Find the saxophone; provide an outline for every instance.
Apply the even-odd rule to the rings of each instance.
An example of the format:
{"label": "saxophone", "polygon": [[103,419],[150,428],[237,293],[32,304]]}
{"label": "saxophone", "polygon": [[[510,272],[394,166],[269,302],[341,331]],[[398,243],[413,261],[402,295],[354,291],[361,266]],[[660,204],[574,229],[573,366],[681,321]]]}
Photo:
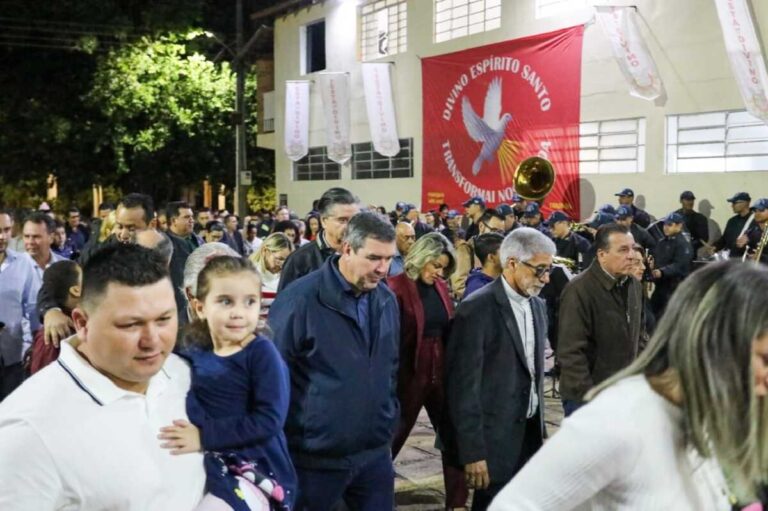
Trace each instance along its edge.
{"label": "saxophone", "polygon": [[755,252],[755,257],[754,261],[759,264],[764,249],[768,242],[768,223],[764,224],[763,233],[760,239]]}

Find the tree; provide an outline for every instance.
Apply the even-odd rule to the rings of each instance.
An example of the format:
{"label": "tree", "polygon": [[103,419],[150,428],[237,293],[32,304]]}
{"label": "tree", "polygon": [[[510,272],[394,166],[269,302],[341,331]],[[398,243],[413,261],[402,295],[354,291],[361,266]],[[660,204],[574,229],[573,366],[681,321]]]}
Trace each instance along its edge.
{"label": "tree", "polygon": [[[232,190],[234,183],[234,131],[230,113],[234,108],[234,78],[227,63],[214,64],[211,59],[222,46],[202,37],[191,38],[204,32],[190,28],[204,26],[220,30],[233,26],[234,9],[215,0],[131,0],[90,0],[32,3],[21,0],[2,0],[2,15],[0,39],[0,186],[11,187],[22,180],[33,193],[18,195],[12,189],[1,193],[28,202],[45,193],[45,183],[49,173],[58,177],[59,191],[65,205],[82,200],[93,183],[152,194],[159,201],[178,198],[183,185],[195,185],[205,177]],[[267,152],[256,149],[249,136],[248,157],[256,169],[263,169],[267,180],[274,183],[274,164]],[[247,81],[247,105],[255,105],[255,81]],[[252,118],[248,120],[249,127],[257,126]]]}

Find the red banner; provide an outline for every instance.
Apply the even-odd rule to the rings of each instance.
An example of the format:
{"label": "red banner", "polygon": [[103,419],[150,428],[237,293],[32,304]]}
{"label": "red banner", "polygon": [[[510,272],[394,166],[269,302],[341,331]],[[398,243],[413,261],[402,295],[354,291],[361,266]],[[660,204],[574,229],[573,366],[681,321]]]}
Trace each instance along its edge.
{"label": "red banner", "polygon": [[482,196],[489,206],[512,201],[514,172],[519,162],[530,156],[539,156],[550,160],[556,170],[556,181],[553,189],[543,202],[543,211],[564,210],[574,218],[579,217],[579,134],[581,65],[583,25],[562,30],[424,59],[422,63],[424,140],[422,206],[429,210],[444,202],[457,209],[469,197]]}

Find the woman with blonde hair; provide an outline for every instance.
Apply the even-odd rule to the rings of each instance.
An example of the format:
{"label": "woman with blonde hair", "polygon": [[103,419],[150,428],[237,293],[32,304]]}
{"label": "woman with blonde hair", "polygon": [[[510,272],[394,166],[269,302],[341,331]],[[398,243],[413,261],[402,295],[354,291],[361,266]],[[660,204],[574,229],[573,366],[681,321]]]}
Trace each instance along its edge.
{"label": "woman with blonde hair", "polygon": [[[448,333],[450,321],[454,312],[449,290],[445,281],[455,269],[456,263],[452,244],[441,234],[433,232],[422,236],[410,249],[404,261],[404,272],[388,279],[388,284],[397,298],[401,316],[401,337],[397,392],[401,407],[401,415],[393,443],[393,459],[399,453],[415,423],[422,406],[426,409],[433,427],[440,433],[445,418],[443,368],[444,346]],[[465,508],[468,495],[462,469],[449,465],[443,458],[443,472],[446,491],[446,508]]]}
{"label": "woman with blonde hair", "polygon": [[490,511],[533,510],[735,510],[760,500],[768,477],[768,297],[768,268],[731,261],[710,265],[692,274],[676,291],[649,344],[633,364],[588,393],[589,403],[565,420],[561,428],[500,493],[490,507]]}
{"label": "woman with blonde hair", "polygon": [[294,243],[287,235],[281,232],[275,232],[265,239],[259,249],[249,257],[261,275],[262,284],[261,307],[261,319],[260,326],[264,326],[268,315],[269,307],[276,297],[283,265],[288,257],[294,250]]}
{"label": "woman with blonde hair", "polygon": [[101,243],[105,242],[108,237],[112,234],[115,228],[116,222],[116,213],[113,209],[102,221],[99,229],[98,242]]}

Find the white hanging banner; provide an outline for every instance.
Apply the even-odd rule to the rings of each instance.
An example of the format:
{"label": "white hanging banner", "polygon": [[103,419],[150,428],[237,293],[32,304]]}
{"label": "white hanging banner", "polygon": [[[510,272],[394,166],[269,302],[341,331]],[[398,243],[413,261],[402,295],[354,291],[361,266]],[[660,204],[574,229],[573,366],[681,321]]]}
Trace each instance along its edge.
{"label": "white hanging banner", "polygon": [[307,155],[309,150],[309,113],[310,81],[286,81],[285,126],[285,154],[293,161],[297,161]]}
{"label": "white hanging banner", "polygon": [[663,106],[666,102],[666,95],[662,81],[654,60],[647,47],[637,25],[635,9],[631,7],[622,7],[601,6],[595,7],[596,17],[604,32],[610,41],[613,53],[630,87],[630,94],[641,99],[654,100],[657,106]]}
{"label": "white hanging banner", "polygon": [[734,76],[747,110],[752,115],[768,123],[768,99],[766,95],[768,80],[765,63],[757,37],[754,23],[746,0],[715,0],[726,49]]}
{"label": "white hanging banner", "polygon": [[329,159],[340,164],[345,164],[352,156],[350,137],[350,95],[349,74],[342,72],[327,72],[318,74],[321,97],[324,109],[327,155]]}
{"label": "white hanging banner", "polygon": [[362,70],[367,111],[371,136],[375,151],[385,156],[390,157],[397,155],[400,151],[393,100],[390,74],[391,64],[383,63],[362,63]]}

